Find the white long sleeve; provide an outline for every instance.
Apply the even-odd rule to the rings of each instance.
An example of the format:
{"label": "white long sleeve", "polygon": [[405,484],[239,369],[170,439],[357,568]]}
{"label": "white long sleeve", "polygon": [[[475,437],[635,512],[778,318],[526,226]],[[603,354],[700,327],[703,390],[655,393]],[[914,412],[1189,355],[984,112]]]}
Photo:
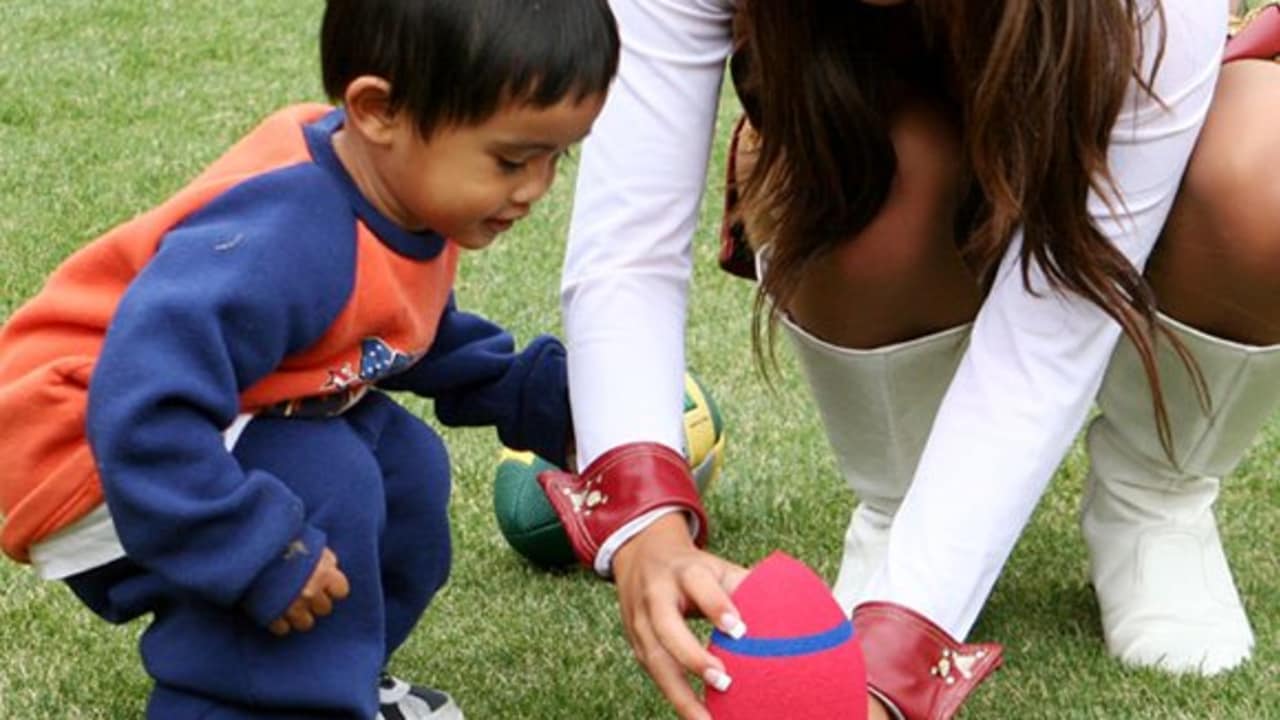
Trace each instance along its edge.
{"label": "white long sleeve", "polygon": [[[940,408],[908,494],[893,524],[886,564],[867,587],[863,598],[896,602],[922,612],[958,638],[967,635],[1035,505],[1085,419],[1121,330],[1115,322],[1082,298],[1050,292],[1044,274],[1035,269],[1029,277],[1039,297],[1024,290],[1017,258],[1022,239],[1018,236],[1004,258],[993,287],[974,323],[970,344]],[[1090,197],[1089,210],[1099,228],[1138,268],[1144,266],[1165,221],[1212,96],[1220,61],[1226,20],[1223,4],[1201,0],[1165,0],[1167,42],[1154,87],[1165,108],[1134,87],[1112,134],[1109,161],[1125,212],[1115,220],[1099,197]],[[1154,22],[1144,32],[1149,59],[1159,43]]]}
{"label": "white long sleeve", "polygon": [[582,151],[562,287],[562,297],[579,465],[585,466],[611,447],[630,442],[653,441],[681,448],[685,318],[691,266],[691,241],[705,182],[723,69],[731,47],[731,0],[613,0],[623,42],[620,72],[604,109]]}

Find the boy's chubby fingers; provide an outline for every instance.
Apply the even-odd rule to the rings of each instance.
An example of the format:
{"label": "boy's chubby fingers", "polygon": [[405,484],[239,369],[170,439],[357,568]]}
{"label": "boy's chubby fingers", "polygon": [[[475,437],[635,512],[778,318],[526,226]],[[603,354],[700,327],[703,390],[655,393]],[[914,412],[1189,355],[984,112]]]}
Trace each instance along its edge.
{"label": "boy's chubby fingers", "polygon": [[327,592],[317,592],[311,597],[307,598],[307,604],[311,614],[317,617],[322,617],[330,615],[333,609],[333,601]]}
{"label": "boy's chubby fingers", "polygon": [[286,613],[285,618],[292,629],[302,632],[310,631],[315,626],[315,618],[309,609],[306,602],[296,602]]}
{"label": "boy's chubby fingers", "polygon": [[343,600],[349,595],[349,581],[340,568],[337,556],[331,549],[325,548],[312,579],[307,586],[314,584],[320,588],[323,593],[333,600]]}
{"label": "boy's chubby fingers", "polygon": [[324,593],[330,598],[334,600],[342,600],[348,597],[350,590],[349,582],[345,574],[335,566],[327,580]]}
{"label": "boy's chubby fingers", "polygon": [[283,617],[272,622],[268,627],[269,632],[277,636],[282,637],[288,635],[290,631],[289,623]]}
{"label": "boy's chubby fingers", "polygon": [[324,548],[319,561],[299,594],[281,616],[268,625],[268,630],[278,636],[285,636],[292,631],[307,632],[314,628],[317,618],[332,614],[334,601],[346,598],[349,593],[349,583],[345,575],[338,568],[337,556],[328,548]]}

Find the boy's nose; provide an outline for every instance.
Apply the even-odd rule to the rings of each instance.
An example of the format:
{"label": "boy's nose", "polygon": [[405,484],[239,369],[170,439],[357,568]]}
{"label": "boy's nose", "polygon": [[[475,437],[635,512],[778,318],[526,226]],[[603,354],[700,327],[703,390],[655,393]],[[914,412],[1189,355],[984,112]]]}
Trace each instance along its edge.
{"label": "boy's nose", "polygon": [[555,162],[548,161],[538,163],[532,166],[527,174],[527,178],[517,187],[511,198],[513,204],[530,205],[538,200],[548,191],[554,179],[555,173]]}

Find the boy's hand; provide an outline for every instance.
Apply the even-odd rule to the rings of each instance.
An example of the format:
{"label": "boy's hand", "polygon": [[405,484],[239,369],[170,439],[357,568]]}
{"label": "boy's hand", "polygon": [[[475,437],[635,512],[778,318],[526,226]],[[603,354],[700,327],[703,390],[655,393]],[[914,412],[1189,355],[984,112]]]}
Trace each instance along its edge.
{"label": "boy's hand", "polygon": [[332,611],[334,601],[345,599],[349,593],[349,584],[346,577],[339,568],[337,557],[329,548],[325,548],[316,567],[299,595],[286,610],[283,616],[272,622],[268,627],[269,631],[278,636],[285,636],[292,630],[303,632],[311,630],[314,626],[317,618],[329,615]]}

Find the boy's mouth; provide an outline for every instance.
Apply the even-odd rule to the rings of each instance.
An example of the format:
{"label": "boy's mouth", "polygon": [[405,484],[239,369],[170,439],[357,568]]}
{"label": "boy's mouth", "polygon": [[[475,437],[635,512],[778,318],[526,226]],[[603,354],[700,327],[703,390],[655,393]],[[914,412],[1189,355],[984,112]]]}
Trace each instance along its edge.
{"label": "boy's mouth", "polygon": [[514,224],[515,220],[511,219],[491,218],[484,222],[485,227],[490,231],[495,234],[501,233],[507,230]]}
{"label": "boy's mouth", "polygon": [[514,215],[492,217],[483,222],[486,228],[495,233],[500,233],[509,229],[518,221],[527,215],[527,212]]}

